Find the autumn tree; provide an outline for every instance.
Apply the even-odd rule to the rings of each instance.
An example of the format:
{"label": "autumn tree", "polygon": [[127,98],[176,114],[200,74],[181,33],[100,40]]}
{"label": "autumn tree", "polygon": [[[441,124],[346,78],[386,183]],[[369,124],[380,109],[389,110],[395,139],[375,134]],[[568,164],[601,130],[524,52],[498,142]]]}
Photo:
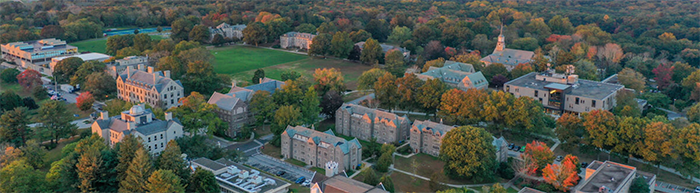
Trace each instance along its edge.
{"label": "autumn tree", "polygon": [[96,182],[98,179],[101,171],[100,168],[103,163],[102,156],[100,150],[96,148],[88,148],[87,151],[83,152],[80,156],[78,163],[76,166],[79,180],[79,189],[83,192],[90,192],[96,190]]}
{"label": "autumn tree", "polygon": [[566,113],[557,119],[556,124],[556,128],[555,133],[557,137],[561,142],[561,146],[566,150],[572,150],[581,144],[583,136],[587,133],[583,126],[583,121],[577,115]]}
{"label": "autumn tree", "polygon": [[82,90],[89,92],[93,95],[96,100],[103,100],[105,99],[115,95],[117,91],[116,81],[111,76],[104,72],[94,72],[86,77],[86,79],[83,85],[81,85]]}
{"label": "autumn tree", "polygon": [[17,75],[16,78],[17,82],[26,90],[29,90],[36,86],[41,86],[43,83],[41,79],[41,74],[37,71],[32,69],[28,69],[23,72]]}
{"label": "autumn tree", "polygon": [[0,117],[0,141],[10,143],[17,147],[24,146],[26,142],[31,136],[32,130],[27,126],[30,122],[28,116],[28,109],[24,107],[17,107],[12,110],[4,112]]}
{"label": "autumn tree", "polygon": [[353,41],[350,38],[348,33],[346,32],[338,32],[334,34],[333,33],[332,39],[330,43],[330,51],[335,57],[342,58],[347,58],[352,50],[354,45]]}
{"label": "autumn tree", "polygon": [[404,73],[404,57],[402,52],[398,50],[391,50],[386,53],[385,58],[385,67],[388,71],[397,76],[403,75]]}
{"label": "autumn tree", "polygon": [[618,74],[618,78],[619,82],[625,86],[625,87],[633,89],[637,91],[643,91],[645,87],[645,82],[646,78],[640,73],[635,71],[635,70],[629,68],[625,68],[620,72]]}
{"label": "autumn tree", "polygon": [[578,159],[576,156],[568,155],[564,158],[560,165],[552,164],[548,164],[543,170],[543,177],[545,182],[555,187],[557,190],[566,192],[577,183],[579,179],[577,167],[578,163]]}
{"label": "autumn tree", "polygon": [[397,100],[397,92],[396,77],[390,73],[386,73],[381,77],[374,83],[375,97],[380,103],[382,107],[383,106],[387,108],[392,108],[396,106],[398,101]]}
{"label": "autumn tree", "polygon": [[445,60],[444,58],[439,58],[432,60],[428,61],[423,65],[422,72],[426,72],[431,69],[429,68],[432,67],[439,68],[444,66]]}
{"label": "autumn tree", "polygon": [[317,35],[313,38],[312,43],[309,47],[309,54],[312,55],[325,57],[327,55],[332,53],[331,42],[333,38],[330,34],[326,33],[322,33],[322,34]]}
{"label": "autumn tree", "polygon": [[199,42],[203,44],[209,42],[211,35],[209,30],[207,26],[201,25],[195,25],[189,33],[189,40],[191,41],[195,41]]}
{"label": "autumn tree", "polygon": [[93,104],[95,101],[91,93],[88,91],[89,92],[84,92],[79,95],[76,99],[77,102],[76,103],[77,107],[82,111],[86,111],[92,108]]}
{"label": "autumn tree", "polygon": [[678,134],[677,145],[675,145],[676,149],[679,154],[679,157],[683,164],[683,166],[680,170],[681,173],[685,173],[687,175],[697,175],[700,171],[700,152],[700,124],[693,123],[678,130]]}
{"label": "autumn tree", "polygon": [[315,84],[314,86],[316,90],[320,95],[324,95],[328,92],[336,92],[341,93],[345,91],[346,87],[344,83],[344,78],[342,74],[339,69],[335,68],[325,68],[321,69],[316,69],[313,75]]}
{"label": "autumn tree", "polygon": [[644,127],[643,132],[645,136],[643,142],[644,146],[641,147],[638,153],[641,155],[644,160],[658,165],[667,158],[676,158],[677,154],[674,150],[673,136],[675,129],[671,124],[657,121],[648,124]]}
{"label": "autumn tree", "polygon": [[57,144],[59,139],[66,138],[70,136],[76,132],[77,126],[71,123],[72,117],[67,111],[66,104],[59,101],[52,100],[42,104],[38,111],[38,122],[42,125],[35,130],[42,136],[41,139],[44,140],[50,140],[51,144]]}
{"label": "autumn tree", "polygon": [[374,65],[378,64],[378,60],[382,55],[383,51],[378,41],[374,39],[370,38],[366,40],[361,52],[360,59],[364,64],[373,65]]}
{"label": "autumn tree", "polygon": [[219,186],[215,177],[212,172],[201,168],[196,168],[189,181],[189,183],[187,186],[187,192],[197,192],[212,193],[219,192]]}
{"label": "autumn tree", "polygon": [[277,105],[268,91],[261,90],[255,92],[252,97],[249,106],[250,106],[250,110],[254,115],[257,124],[263,125],[265,121],[272,120],[274,116],[274,112],[277,107]]}
{"label": "autumn tree", "polygon": [[146,185],[145,190],[152,192],[172,192],[183,193],[185,192],[185,188],[180,179],[177,175],[170,170],[159,169],[153,172],[148,179],[148,183]]}
{"label": "autumn tree", "polygon": [[514,79],[535,71],[535,69],[530,64],[526,63],[522,63],[520,64],[519,64],[510,72],[511,74],[510,78],[511,77]]}
{"label": "autumn tree", "polygon": [[407,74],[403,77],[396,79],[397,90],[396,91],[398,96],[399,101],[397,102],[397,106],[404,110],[410,111],[421,107],[418,101],[419,88],[425,83],[416,76],[417,75],[410,73],[412,74]]}
{"label": "autumn tree", "polygon": [[138,148],[135,153],[135,156],[132,161],[126,172],[124,180],[120,181],[119,192],[145,192],[147,189],[147,185],[148,179],[152,172],[152,165],[149,154],[142,148]]}
{"label": "autumn tree", "polygon": [[183,130],[187,131],[192,135],[194,135],[201,132],[204,127],[207,136],[211,136],[215,133],[217,133],[229,127],[227,123],[222,121],[215,111],[218,107],[213,104],[207,103],[203,95],[197,92],[193,92],[188,96],[180,99],[181,106],[171,110],[178,119],[179,119],[183,126]]}
{"label": "autumn tree", "polygon": [[280,146],[280,136],[285,130],[287,126],[296,126],[302,124],[302,115],[298,107],[292,106],[282,106],[275,112],[274,121],[271,129],[274,135],[274,139],[272,140],[272,144],[276,146]]}
{"label": "autumn tree", "polygon": [[[596,55],[599,60],[603,62],[601,67],[604,71],[618,64],[622,58],[624,54],[622,48],[617,44],[612,43],[608,43],[603,46],[604,47],[599,47]],[[610,72],[605,72],[608,73]]]}
{"label": "autumn tree", "polygon": [[374,88],[375,81],[376,83],[380,77],[384,76],[384,74],[389,72],[379,68],[373,68],[371,69],[363,72],[358,78],[358,90],[369,90]]}
{"label": "autumn tree", "polygon": [[587,143],[601,149],[608,149],[607,147],[616,143],[615,132],[617,125],[617,121],[614,115],[608,111],[604,110],[599,110],[597,109],[583,115],[584,120],[583,125],[587,132],[588,137],[587,139]]}
{"label": "autumn tree", "polygon": [[244,41],[249,44],[254,44],[252,45],[258,46],[259,43],[261,43],[265,42],[267,37],[266,34],[266,25],[261,22],[255,22],[248,25],[247,26],[243,31],[243,41]]}
{"label": "autumn tree", "polygon": [[438,79],[429,79],[417,89],[416,101],[421,109],[423,109],[426,115],[432,114],[436,114],[437,109],[440,105],[442,95],[446,92],[448,87],[445,83]]}
{"label": "autumn tree", "polygon": [[447,175],[452,178],[462,178],[473,179],[477,181],[481,181],[489,179],[495,175],[496,159],[495,148],[492,144],[492,135],[482,128],[467,126],[461,126],[447,132],[444,137],[440,149],[440,155],[446,162],[444,170]]}
{"label": "autumn tree", "polygon": [[663,90],[669,86],[672,82],[673,81],[672,79],[674,71],[674,66],[673,66],[669,63],[664,63],[659,65],[651,71],[655,74],[654,80],[656,81],[659,90]]}
{"label": "autumn tree", "polygon": [[534,141],[532,142],[527,144],[525,152],[520,156],[523,157],[528,157],[532,159],[533,161],[537,163],[537,167],[538,167],[537,171],[540,172],[548,164],[553,162],[554,160],[554,154],[550,148],[543,142],[538,141]]}
{"label": "autumn tree", "polygon": [[295,105],[295,106],[299,105],[303,98],[304,94],[304,90],[306,90],[305,86],[302,85],[302,80],[298,80],[294,81],[290,80],[287,80],[280,90],[278,90],[272,94],[273,99],[277,105]]}

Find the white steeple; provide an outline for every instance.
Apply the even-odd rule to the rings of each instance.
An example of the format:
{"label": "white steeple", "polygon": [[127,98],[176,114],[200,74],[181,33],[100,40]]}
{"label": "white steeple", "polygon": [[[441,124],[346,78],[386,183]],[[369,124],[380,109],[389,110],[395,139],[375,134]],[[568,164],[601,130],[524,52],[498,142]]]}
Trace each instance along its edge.
{"label": "white steeple", "polygon": [[501,25],[499,37],[498,35],[498,41],[495,49],[494,52],[503,51],[505,48],[505,38],[503,34],[503,25]]}

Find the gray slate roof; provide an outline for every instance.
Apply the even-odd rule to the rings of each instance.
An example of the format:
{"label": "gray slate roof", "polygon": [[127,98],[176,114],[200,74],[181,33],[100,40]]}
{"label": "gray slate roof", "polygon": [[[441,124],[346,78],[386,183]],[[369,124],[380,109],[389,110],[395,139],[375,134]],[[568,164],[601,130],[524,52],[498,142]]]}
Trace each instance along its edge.
{"label": "gray slate roof", "polygon": [[417,76],[422,79],[427,79],[430,77],[439,79],[444,82],[455,84],[460,84],[465,78],[469,78],[469,81],[477,88],[488,85],[488,82],[481,72],[474,72],[473,65],[454,61],[447,60],[443,67],[432,67],[427,71]]}
{"label": "gray slate roof", "polygon": [[[95,121],[101,129],[108,128],[117,132],[121,132],[125,134],[129,134],[132,132],[138,132],[144,135],[149,135],[167,130],[172,124],[182,124],[176,117],[173,117],[172,121],[156,120],[154,118],[152,122],[140,125],[138,125],[134,130],[129,130],[127,122],[121,119],[121,116],[114,116],[107,120],[99,119]],[[151,109],[146,109],[146,113],[152,113]]]}
{"label": "gray slate roof", "polygon": [[386,119],[392,121],[395,125],[399,126],[402,123],[410,124],[410,121],[406,115],[402,116],[399,116],[393,113],[382,111],[383,110],[374,109],[359,105],[355,104],[344,103],[340,108],[345,110],[351,113],[351,114],[368,115],[370,118],[375,119],[373,118]]}
{"label": "gray slate roof", "polygon": [[511,49],[506,48],[502,51],[497,51],[481,59],[481,61],[485,61],[493,63],[500,63],[506,65],[515,66],[521,63],[529,63],[534,56],[534,52],[530,51]]}
{"label": "gray slate roof", "polygon": [[434,133],[438,133],[441,135],[443,135],[456,127],[452,126],[446,125],[439,123],[433,122],[429,120],[422,121],[418,120],[415,120],[412,126],[420,130],[421,131],[429,131]]}
{"label": "gray slate roof", "polygon": [[285,133],[291,138],[298,134],[309,138],[313,140],[316,145],[318,145],[324,142],[340,148],[344,154],[350,153],[349,152],[351,145],[355,145],[359,150],[362,147],[358,140],[355,138],[352,140],[348,141],[343,138],[335,136],[333,132],[331,131],[322,132],[310,129],[305,127],[299,126],[288,126],[283,134]]}
{"label": "gray slate roof", "polygon": [[[155,87],[158,92],[161,92],[167,84],[171,81],[176,81],[174,82],[182,87],[182,83],[178,80],[173,80],[169,78],[164,77],[162,72],[158,71],[153,74],[150,74],[147,72],[139,70],[132,70],[132,72],[124,71],[121,75],[120,73],[120,78],[126,83],[131,82],[135,82],[147,85],[153,87]],[[154,75],[155,73],[160,77],[157,82],[154,82]],[[127,73],[131,73],[130,78]]]}
{"label": "gray slate roof", "polygon": [[245,101],[249,101],[254,93],[261,90],[270,92],[272,95],[277,89],[281,89],[285,84],[284,82],[268,78],[264,78],[260,84],[253,85],[246,87],[232,87],[228,94],[224,94],[216,92],[212,95],[208,101],[209,104],[216,104],[219,108],[230,111],[235,107],[237,103]]}

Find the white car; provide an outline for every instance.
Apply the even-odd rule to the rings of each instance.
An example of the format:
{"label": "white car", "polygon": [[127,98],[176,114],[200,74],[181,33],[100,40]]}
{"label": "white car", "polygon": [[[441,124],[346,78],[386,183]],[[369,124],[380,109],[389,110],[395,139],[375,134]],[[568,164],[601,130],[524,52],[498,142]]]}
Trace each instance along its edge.
{"label": "white car", "polygon": [[700,186],[697,186],[695,189],[694,193],[700,193]]}
{"label": "white car", "polygon": [[310,180],[308,180],[304,181],[301,185],[307,187],[311,186],[310,185]]}

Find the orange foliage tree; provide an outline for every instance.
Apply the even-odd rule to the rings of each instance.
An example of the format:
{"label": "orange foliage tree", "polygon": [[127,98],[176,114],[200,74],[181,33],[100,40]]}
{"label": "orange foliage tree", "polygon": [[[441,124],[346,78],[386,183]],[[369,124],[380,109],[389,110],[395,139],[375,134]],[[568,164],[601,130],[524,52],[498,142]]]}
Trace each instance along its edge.
{"label": "orange foliage tree", "polygon": [[525,152],[520,156],[523,157],[527,157],[531,159],[532,161],[536,163],[537,167],[537,171],[541,171],[546,165],[553,162],[554,158],[554,154],[550,148],[543,142],[538,141],[534,141],[532,142],[527,144]]}
{"label": "orange foliage tree", "polygon": [[28,90],[38,85],[42,85],[41,74],[37,71],[32,69],[28,69],[16,76],[18,82],[24,89]]}
{"label": "orange foliage tree", "polygon": [[572,187],[576,184],[579,179],[577,168],[578,160],[577,156],[567,155],[561,163],[560,165],[547,164],[547,165],[543,170],[543,177],[546,183],[553,185],[556,189],[564,192],[568,191],[570,187]]}
{"label": "orange foliage tree", "polygon": [[76,104],[79,109],[83,111],[89,110],[92,106],[95,100],[94,99],[93,95],[89,92],[82,92],[76,99],[77,103]]}

